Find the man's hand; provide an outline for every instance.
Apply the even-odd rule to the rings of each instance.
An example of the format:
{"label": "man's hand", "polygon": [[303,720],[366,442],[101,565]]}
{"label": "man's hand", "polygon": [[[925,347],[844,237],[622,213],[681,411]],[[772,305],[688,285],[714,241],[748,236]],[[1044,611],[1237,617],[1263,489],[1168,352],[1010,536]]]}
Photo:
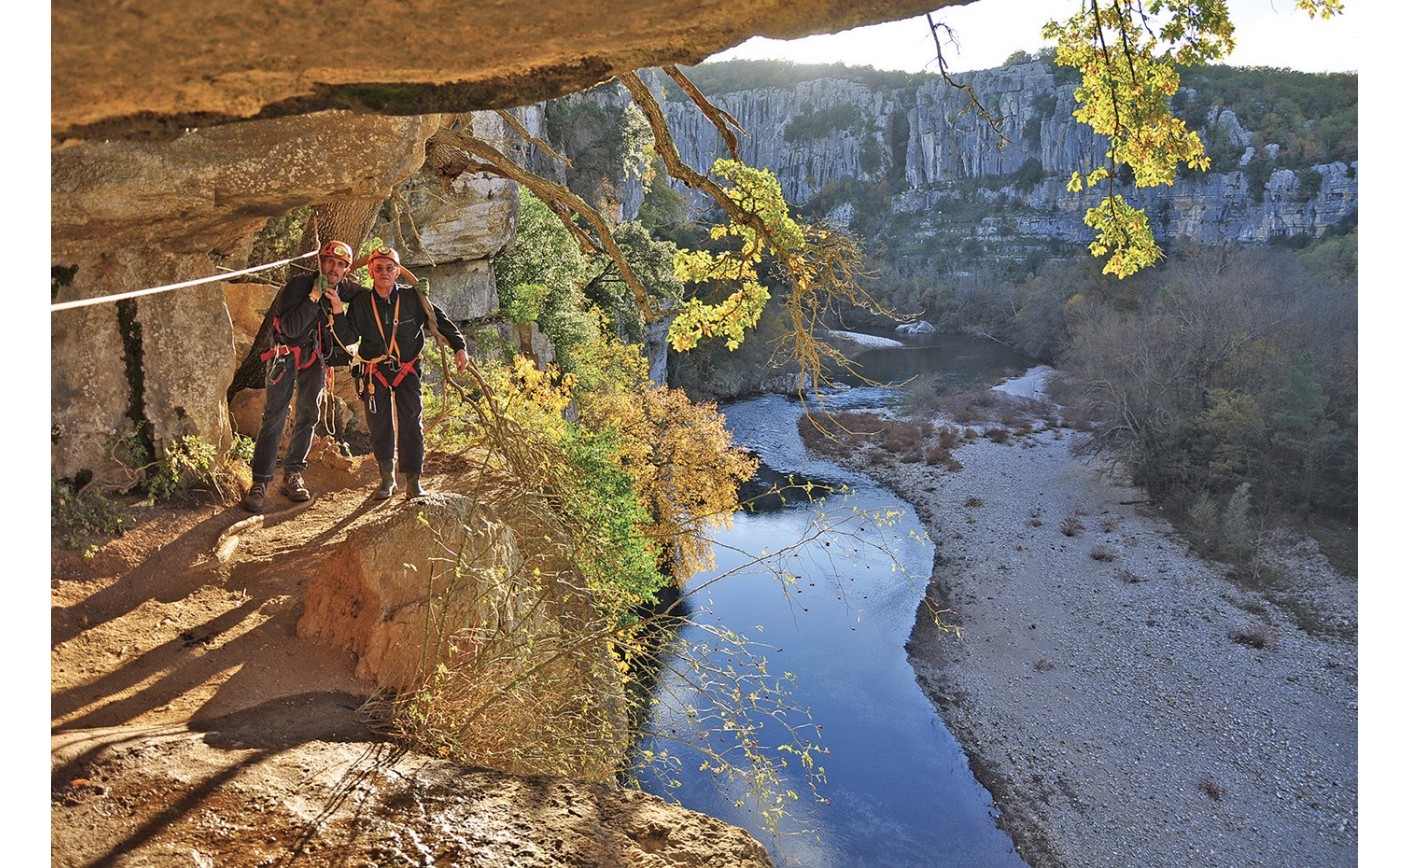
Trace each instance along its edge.
{"label": "man's hand", "polygon": [[463,348],[456,351],[455,357],[455,361],[457,372],[463,372],[469,364],[469,359],[468,352]]}
{"label": "man's hand", "polygon": [[423,277],[417,280],[416,285],[417,291],[424,297],[429,297],[429,279]]}
{"label": "man's hand", "polygon": [[315,280],[309,297],[311,301],[317,303],[327,289],[327,279],[324,274],[319,273]]}
{"label": "man's hand", "polygon": [[343,313],[344,305],[339,294],[336,291],[328,294],[330,305],[330,310],[333,315],[339,315]]}

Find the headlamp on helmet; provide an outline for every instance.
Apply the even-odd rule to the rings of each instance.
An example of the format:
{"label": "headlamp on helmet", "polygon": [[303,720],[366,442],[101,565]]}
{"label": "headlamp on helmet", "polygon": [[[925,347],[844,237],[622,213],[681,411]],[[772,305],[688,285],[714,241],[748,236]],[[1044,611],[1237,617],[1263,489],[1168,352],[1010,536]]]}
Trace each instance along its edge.
{"label": "headlamp on helmet", "polygon": [[349,245],[343,242],[335,240],[331,240],[323,244],[319,252],[320,257],[329,257],[342,260],[346,264],[350,266],[352,261],[352,251]]}
{"label": "headlamp on helmet", "polygon": [[369,267],[379,259],[388,259],[400,266],[399,255],[395,249],[384,245],[376,248],[368,255],[368,263]]}

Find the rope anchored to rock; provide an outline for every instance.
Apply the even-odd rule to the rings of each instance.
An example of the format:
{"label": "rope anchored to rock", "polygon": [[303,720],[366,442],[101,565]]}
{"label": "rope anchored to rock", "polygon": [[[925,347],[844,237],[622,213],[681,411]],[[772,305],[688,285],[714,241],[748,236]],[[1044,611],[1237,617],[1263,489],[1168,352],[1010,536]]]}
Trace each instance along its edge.
{"label": "rope anchored to rock", "polygon": [[51,312],[164,292],[206,283],[227,281],[232,278],[280,267],[304,259],[316,256],[319,251],[316,249],[304,254],[275,262],[255,266],[241,270],[167,285],[116,294],[76,300],[51,304]]}

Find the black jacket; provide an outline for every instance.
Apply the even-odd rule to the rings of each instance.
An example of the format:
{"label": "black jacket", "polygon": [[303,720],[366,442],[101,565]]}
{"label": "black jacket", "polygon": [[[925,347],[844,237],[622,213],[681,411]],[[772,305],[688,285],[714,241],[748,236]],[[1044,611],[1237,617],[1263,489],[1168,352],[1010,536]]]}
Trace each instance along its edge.
{"label": "black jacket", "polygon": [[[351,360],[326,328],[331,314],[330,304],[325,295],[317,304],[309,299],[317,274],[303,273],[290,278],[276,298],[274,304],[276,330],[273,339],[275,343],[300,348],[305,359],[317,348],[329,365],[345,365]],[[336,291],[346,305],[363,289],[357,282],[345,279],[337,285]]]}
{"label": "black jacket", "polygon": [[[344,345],[359,343],[358,354],[362,359],[373,359],[387,354],[388,344],[395,343],[397,359],[404,363],[419,357],[426,343],[428,318],[413,288],[398,285],[385,301],[372,289],[363,290],[346,306],[344,314],[333,317],[333,328]],[[460,331],[439,306],[432,304],[437,327],[452,349],[458,351],[466,348],[466,342]]]}

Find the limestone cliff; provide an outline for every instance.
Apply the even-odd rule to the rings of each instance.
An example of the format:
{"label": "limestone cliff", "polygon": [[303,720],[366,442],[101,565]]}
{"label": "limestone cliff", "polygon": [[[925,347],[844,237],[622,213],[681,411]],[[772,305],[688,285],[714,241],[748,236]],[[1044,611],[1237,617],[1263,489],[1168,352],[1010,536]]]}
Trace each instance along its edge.
{"label": "limestone cliff", "polygon": [[[1069,175],[1102,164],[1108,143],[1072,118],[1075,84],[1050,63],[1035,61],[964,75],[1008,142],[1000,148],[998,134],[969,104],[969,96],[934,77],[916,84],[889,88],[837,77],[803,82],[789,89],[775,87],[718,94],[712,97],[749,131],[741,146],[744,160],[775,171],[789,200],[856,231],[859,217],[869,217],[869,229],[904,237],[915,251],[909,270],[934,274],[932,260],[956,250],[963,239],[975,239],[1013,248],[1052,241],[1083,244],[1092,235],[1081,219],[1095,197],[1066,190]],[[1191,121],[1208,143],[1232,143],[1247,150],[1238,168],[1223,172],[1183,172],[1174,186],[1121,192],[1149,212],[1158,240],[1186,239],[1202,243],[1251,242],[1298,235],[1319,236],[1358,212],[1356,162],[1312,166],[1320,181],[1287,169],[1275,169],[1264,180],[1250,169],[1251,135],[1233,111],[1223,108]],[[686,102],[671,102],[667,112],[683,157],[696,168],[707,168],[726,151],[715,129]],[[1264,146],[1276,154],[1277,142]]]}

